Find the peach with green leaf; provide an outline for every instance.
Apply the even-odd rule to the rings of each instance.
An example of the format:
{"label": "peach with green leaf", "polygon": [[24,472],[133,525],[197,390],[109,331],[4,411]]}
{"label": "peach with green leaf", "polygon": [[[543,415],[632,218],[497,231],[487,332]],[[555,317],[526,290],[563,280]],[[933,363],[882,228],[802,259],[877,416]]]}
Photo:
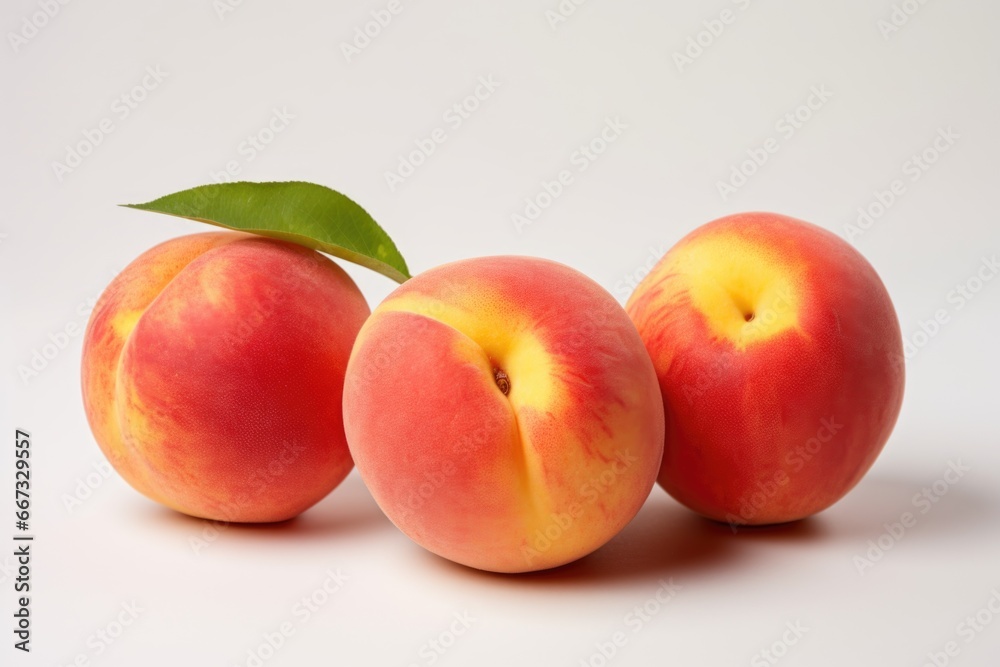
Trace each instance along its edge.
{"label": "peach with green leaf", "polygon": [[366,263],[388,275],[406,278],[406,267],[388,238],[360,208],[338,193],[306,184],[240,184],[205,187],[172,195],[138,208],[188,217],[251,233],[224,231],[173,238],[145,252],[110,283],[92,313],[83,344],[82,385],[85,410],[97,443],[117,471],[136,489],[159,503],[193,516],[232,522],[270,522],[291,519],[319,501],[341,482],[353,466],[344,435],[342,399],[344,375],[355,337],[371,311],[355,283],[338,264],[315,250],[290,241],[310,238],[313,247]]}

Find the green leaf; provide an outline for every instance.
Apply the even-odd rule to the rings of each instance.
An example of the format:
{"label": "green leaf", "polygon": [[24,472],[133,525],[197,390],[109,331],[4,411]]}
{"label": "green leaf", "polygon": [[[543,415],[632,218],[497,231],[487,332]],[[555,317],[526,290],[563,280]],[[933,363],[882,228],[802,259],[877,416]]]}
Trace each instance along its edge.
{"label": "green leaf", "polygon": [[206,185],[168,195],[144,204],[125,205],[126,207],[186,218],[226,228],[294,242],[369,268],[401,283],[409,279],[410,275],[405,261],[388,235],[362,207],[346,196],[327,187],[305,182],[238,182]]}

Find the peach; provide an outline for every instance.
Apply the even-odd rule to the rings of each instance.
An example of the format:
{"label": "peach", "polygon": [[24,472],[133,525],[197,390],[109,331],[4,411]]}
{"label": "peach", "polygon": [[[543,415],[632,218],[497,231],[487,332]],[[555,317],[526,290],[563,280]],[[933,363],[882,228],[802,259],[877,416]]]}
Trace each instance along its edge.
{"label": "peach", "polygon": [[180,237],[156,246],[131,263],[106,289],[92,313],[83,344],[82,387],[86,413],[96,440],[113,466],[134,488],[154,500],[191,516],[234,522],[272,522],[293,518],[326,496],[352,469],[342,423],[343,377],[354,340],[370,310],[351,278],[332,261],[309,249],[286,242],[237,233],[221,232]]}
{"label": "peach", "polygon": [[626,305],[657,369],[666,415],[665,451],[658,481],[678,501],[707,517],[735,525],[780,523],[805,518],[830,506],[856,485],[876,459],[890,435],[900,409],[904,385],[903,351],[899,324],[888,293],[872,266],[851,246],[832,233],[802,221],[769,213],[749,213],[726,217],[700,227],[675,245],[638,287]]}
{"label": "peach", "polygon": [[344,401],[346,434],[358,470],[381,509],[401,531],[431,552],[467,566],[498,572],[519,572],[551,568],[582,557],[603,545],[631,520],[651,491],[662,455],[663,411],[654,370],[637,332],[620,305],[600,286],[572,269],[550,261],[520,257],[491,257],[459,261],[430,270],[403,284],[378,307],[362,329],[348,365]]}

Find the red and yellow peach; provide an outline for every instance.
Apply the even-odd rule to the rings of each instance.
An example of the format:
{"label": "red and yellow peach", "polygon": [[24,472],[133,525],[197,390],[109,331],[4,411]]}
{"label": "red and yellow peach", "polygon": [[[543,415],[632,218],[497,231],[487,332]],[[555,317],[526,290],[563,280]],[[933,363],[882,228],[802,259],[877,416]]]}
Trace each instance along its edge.
{"label": "red and yellow peach", "polygon": [[766,524],[798,520],[827,508],[853,488],[872,465],[890,435],[900,409],[904,385],[903,351],[899,324],[888,293],[872,266],[851,246],[835,235],[811,224],[775,214],[749,213],[722,218],[699,228],[675,245],[636,289],[627,306],[657,370],[666,416],[666,438],[659,483],[679,501],[707,517],[736,524]]}
{"label": "red and yellow peach", "polygon": [[554,567],[582,557],[609,541],[636,514],[654,483],[662,452],[663,410],[653,366],[636,331],[621,306],[600,286],[572,269],[550,261],[519,257],[492,257],[461,261],[432,269],[403,284],[376,309],[360,333],[348,367],[344,403],[347,440],[359,472],[382,510],[410,538],[438,555],[475,568],[501,572],[520,572]]}
{"label": "red and yellow peach", "polygon": [[117,471],[136,489],[160,503],[192,516],[234,522],[270,522],[292,518],[325,497],[353,468],[344,434],[341,405],[344,373],[353,343],[370,310],[351,278],[333,262],[314,251],[287,242],[222,231],[177,238],[154,247],[135,260],[109,285],[93,311],[83,345],[82,381],[85,410],[97,442]]}

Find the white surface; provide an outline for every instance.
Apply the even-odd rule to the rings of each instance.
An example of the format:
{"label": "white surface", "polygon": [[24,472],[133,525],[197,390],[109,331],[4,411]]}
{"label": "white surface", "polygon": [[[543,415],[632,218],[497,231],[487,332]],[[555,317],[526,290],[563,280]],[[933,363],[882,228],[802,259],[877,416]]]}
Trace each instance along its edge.
{"label": "white surface", "polygon": [[[264,665],[431,665],[424,644],[449,631],[457,612],[476,619],[435,665],[579,665],[620,630],[628,641],[607,664],[744,665],[780,639],[791,621],[809,628],[779,665],[920,665],[954,638],[960,651],[950,665],[995,665],[1000,657],[1000,618],[970,637],[956,627],[1000,590],[1000,456],[997,452],[999,279],[959,309],[948,294],[1000,248],[995,193],[1000,151],[997,30],[1000,6],[987,0],[930,1],[886,40],[876,24],[893,12],[892,1],[671,3],[591,0],[553,31],[544,15],[557,1],[402,3],[402,13],[350,64],[338,46],[387,2],[246,1],[220,19],[211,2],[93,0],[68,4],[16,54],[6,41],[0,63],[3,78],[1,234],[4,432],[29,428],[35,448],[34,652],[14,652],[7,628],[14,601],[9,574],[1,570],[2,664],[67,665],[81,653],[95,665],[245,665],[262,636],[289,620],[296,631]],[[71,513],[62,501],[102,458],[85,422],[79,391],[80,335],[75,335],[38,376],[22,382],[16,369],[67,325],[85,326],[87,304],[127,262],[158,241],[201,230],[201,225],[115,208],[208,181],[232,159],[250,180],[312,180],[340,189],[360,201],[392,234],[415,272],[461,256],[513,253],[551,257],[587,272],[624,301],[632,275],[696,225],[737,210],[774,209],[840,232],[897,177],[907,190],[855,244],[881,272],[909,339],[941,308],[949,320],[909,362],[906,400],[897,429],[870,475],[846,499],[815,519],[788,528],[738,533],[699,520],[656,489],[637,519],[605,549],[575,565],[536,576],[500,577],[456,567],[421,551],[382,517],[355,473],[321,504],[293,523],[271,528],[228,528],[197,555],[190,539],[213,535],[207,524],[161,510],[112,476]],[[562,169],[574,169],[573,152],[619,115],[629,128],[535,223],[518,233],[510,217]],[[383,176],[414,143],[441,125],[449,139],[393,193]],[[715,183],[770,136],[781,148],[725,202]],[[106,116],[116,128],[72,173],[59,182],[51,165]],[[736,20],[682,73],[671,57],[726,7]],[[854,561],[906,510],[918,513],[917,524],[861,575]],[[459,129],[446,124],[443,114],[491,74],[501,85]],[[911,181],[903,163],[932,143],[941,127],[960,137],[918,181]],[[958,460],[971,469],[924,515],[911,499]],[[269,123],[274,107],[296,116],[267,148],[249,163],[239,144]],[[775,123],[808,99],[812,86],[824,86],[834,94],[790,139]],[[111,104],[158,64],[168,75],[126,119]],[[306,623],[292,608],[317,589],[332,568],[350,577]],[[133,600],[144,610],[101,655],[89,639]],[[625,617],[670,578],[684,587],[646,623]],[[6,34],[38,9],[35,0],[8,0],[0,22]],[[393,288],[388,279],[350,267],[373,305]],[[9,498],[12,448],[3,445],[0,497]],[[9,541],[8,500],[3,500],[0,540]]]}

